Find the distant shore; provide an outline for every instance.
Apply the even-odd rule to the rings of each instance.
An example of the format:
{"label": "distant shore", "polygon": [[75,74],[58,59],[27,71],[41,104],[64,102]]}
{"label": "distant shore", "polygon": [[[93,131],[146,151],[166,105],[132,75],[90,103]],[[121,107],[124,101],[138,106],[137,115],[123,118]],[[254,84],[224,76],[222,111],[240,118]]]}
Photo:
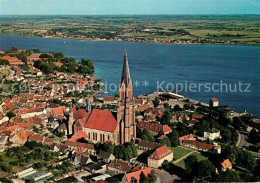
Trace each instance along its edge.
{"label": "distant shore", "polygon": [[226,45],[249,46],[260,46],[260,44],[247,44],[229,43],[201,43],[183,42],[177,43],[169,42],[171,43],[166,42],[162,42],[144,41],[137,41],[119,40],[111,40],[97,39],[93,39],[89,38],[89,39],[80,38],[62,37],[49,37],[31,36],[27,36],[16,34],[1,34],[0,32],[0,35],[9,35],[13,36],[30,37],[35,38],[52,39],[62,39],[66,40],[66,39],[70,40],[85,41],[102,42],[128,42],[145,43],[161,44],[176,45]]}

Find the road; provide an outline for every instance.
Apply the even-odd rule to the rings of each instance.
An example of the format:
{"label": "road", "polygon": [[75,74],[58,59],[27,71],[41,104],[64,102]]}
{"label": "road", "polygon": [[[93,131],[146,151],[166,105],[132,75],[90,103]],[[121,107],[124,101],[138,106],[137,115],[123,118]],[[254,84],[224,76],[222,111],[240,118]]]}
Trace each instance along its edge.
{"label": "road", "polygon": [[238,141],[236,145],[238,148],[242,148],[250,146],[249,145],[249,144],[246,140],[247,135],[244,134],[244,132],[237,131],[239,136],[238,139]]}

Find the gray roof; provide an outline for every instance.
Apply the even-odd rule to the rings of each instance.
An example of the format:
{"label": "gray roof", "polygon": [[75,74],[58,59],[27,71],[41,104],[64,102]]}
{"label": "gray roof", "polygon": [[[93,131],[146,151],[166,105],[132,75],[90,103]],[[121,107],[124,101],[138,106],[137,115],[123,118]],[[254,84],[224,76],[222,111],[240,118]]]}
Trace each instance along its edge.
{"label": "gray roof", "polygon": [[111,155],[112,154],[101,150],[99,154],[98,155],[99,158],[105,159],[109,159],[109,158]]}

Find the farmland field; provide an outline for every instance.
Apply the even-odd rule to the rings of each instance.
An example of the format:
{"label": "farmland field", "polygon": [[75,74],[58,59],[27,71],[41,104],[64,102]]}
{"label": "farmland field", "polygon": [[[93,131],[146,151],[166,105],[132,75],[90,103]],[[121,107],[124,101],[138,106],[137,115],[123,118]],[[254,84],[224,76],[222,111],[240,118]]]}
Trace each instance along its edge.
{"label": "farmland field", "polygon": [[85,40],[99,40],[122,41],[147,42],[182,44],[229,44],[252,45],[260,45],[260,15],[221,15],[217,16],[213,15],[169,15],[125,16],[31,16],[21,16],[17,17],[13,16],[0,16],[0,34],[9,34],[27,36],[31,36],[51,38],[69,38]]}

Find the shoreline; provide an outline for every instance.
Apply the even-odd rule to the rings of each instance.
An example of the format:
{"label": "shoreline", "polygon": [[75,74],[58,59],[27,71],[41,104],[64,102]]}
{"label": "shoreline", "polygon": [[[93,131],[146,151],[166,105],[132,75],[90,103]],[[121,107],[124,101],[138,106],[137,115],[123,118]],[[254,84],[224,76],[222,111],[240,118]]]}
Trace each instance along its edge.
{"label": "shoreline", "polygon": [[52,39],[58,39],[71,40],[82,41],[99,42],[125,42],[142,43],[160,44],[163,45],[213,45],[234,46],[250,46],[259,47],[260,45],[260,44],[234,44],[216,43],[182,43],[170,43],[156,42],[138,41],[129,41],[107,40],[99,40],[91,39],[73,38],[69,38],[55,37],[51,37],[45,38],[47,37],[31,36],[27,36],[15,34],[4,34],[0,33],[0,35],[15,36],[23,37],[34,38]]}

